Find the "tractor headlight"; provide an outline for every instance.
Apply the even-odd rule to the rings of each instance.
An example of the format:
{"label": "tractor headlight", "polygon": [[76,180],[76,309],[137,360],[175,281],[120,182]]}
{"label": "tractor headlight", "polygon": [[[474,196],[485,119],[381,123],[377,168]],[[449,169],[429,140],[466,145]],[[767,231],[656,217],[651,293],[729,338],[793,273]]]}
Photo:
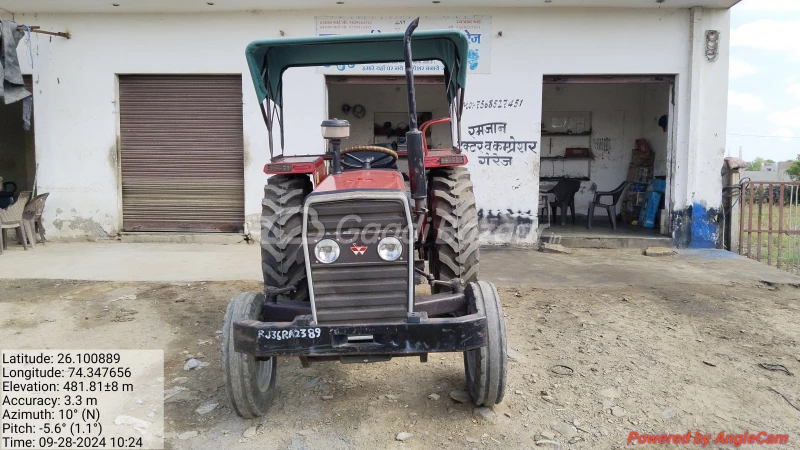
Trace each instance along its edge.
{"label": "tractor headlight", "polygon": [[331,239],[323,239],[315,245],[315,256],[319,262],[328,264],[334,262],[339,257],[340,251],[338,243]]}
{"label": "tractor headlight", "polygon": [[401,256],[402,252],[402,246],[401,241],[394,237],[386,237],[379,242],[378,247],[378,251],[379,255],[383,260],[388,261],[395,261]]}

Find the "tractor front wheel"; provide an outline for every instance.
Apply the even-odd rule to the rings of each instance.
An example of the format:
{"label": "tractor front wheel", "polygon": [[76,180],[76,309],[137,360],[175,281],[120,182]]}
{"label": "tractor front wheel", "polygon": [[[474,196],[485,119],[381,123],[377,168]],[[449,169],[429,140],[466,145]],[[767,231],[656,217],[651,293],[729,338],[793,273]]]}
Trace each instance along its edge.
{"label": "tractor front wheel", "polygon": [[464,352],[464,362],[467,381],[467,389],[475,405],[490,407],[503,401],[506,384],[507,354],[505,323],[500,299],[494,284],[482,281],[468,284],[465,293],[470,314],[485,314],[487,321],[487,346]]}
{"label": "tractor front wheel", "polygon": [[222,338],[222,368],[224,384],[233,410],[240,416],[248,419],[265,415],[267,411],[275,390],[277,367],[277,357],[255,359],[252,355],[234,352],[233,322],[247,320],[263,320],[260,313],[266,297],[261,293],[244,293],[233,297],[227,309],[224,320]]}
{"label": "tractor front wheel", "polygon": [[[455,279],[461,279],[465,285],[478,280],[479,261],[478,218],[473,187],[468,170],[461,167],[432,170],[430,187],[431,211],[433,219],[431,234],[429,238],[433,245],[429,261],[430,270],[436,279],[444,281]],[[440,292],[442,288],[438,286],[433,286],[434,293]]]}

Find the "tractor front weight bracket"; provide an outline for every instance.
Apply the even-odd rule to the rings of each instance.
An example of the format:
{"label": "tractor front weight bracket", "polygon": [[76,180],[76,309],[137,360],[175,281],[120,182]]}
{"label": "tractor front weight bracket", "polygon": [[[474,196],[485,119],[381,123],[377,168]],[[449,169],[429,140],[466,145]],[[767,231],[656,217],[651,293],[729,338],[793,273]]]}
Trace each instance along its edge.
{"label": "tractor front weight bracket", "polygon": [[284,294],[293,292],[297,291],[295,286],[288,286],[280,288],[271,286],[265,286],[264,291],[265,299],[265,303],[275,303],[279,294]]}

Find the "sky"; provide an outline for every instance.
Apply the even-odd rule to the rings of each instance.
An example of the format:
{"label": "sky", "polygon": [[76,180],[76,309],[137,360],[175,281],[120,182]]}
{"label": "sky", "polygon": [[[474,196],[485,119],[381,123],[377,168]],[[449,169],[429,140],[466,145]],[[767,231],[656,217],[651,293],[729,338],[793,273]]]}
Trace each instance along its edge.
{"label": "sky", "polygon": [[800,0],[744,0],[732,8],[731,27],[731,49],[727,148],[729,156],[738,156],[741,145],[744,160],[750,161],[757,157],[778,161],[793,160],[800,154]]}

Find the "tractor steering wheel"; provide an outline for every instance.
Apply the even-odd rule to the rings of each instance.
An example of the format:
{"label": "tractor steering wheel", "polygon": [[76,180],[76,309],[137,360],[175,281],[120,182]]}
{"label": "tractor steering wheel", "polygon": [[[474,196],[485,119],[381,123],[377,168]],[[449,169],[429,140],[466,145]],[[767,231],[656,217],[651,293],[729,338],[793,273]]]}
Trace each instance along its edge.
{"label": "tractor steering wheel", "polygon": [[[360,145],[346,148],[340,151],[342,158],[341,164],[346,167],[352,169],[363,169],[387,167],[395,163],[398,159],[398,154],[391,149],[373,145]],[[363,159],[351,154],[355,152],[374,152],[381,153],[385,156],[381,156],[376,159],[370,158]],[[348,157],[356,162],[354,163],[348,162]]]}

